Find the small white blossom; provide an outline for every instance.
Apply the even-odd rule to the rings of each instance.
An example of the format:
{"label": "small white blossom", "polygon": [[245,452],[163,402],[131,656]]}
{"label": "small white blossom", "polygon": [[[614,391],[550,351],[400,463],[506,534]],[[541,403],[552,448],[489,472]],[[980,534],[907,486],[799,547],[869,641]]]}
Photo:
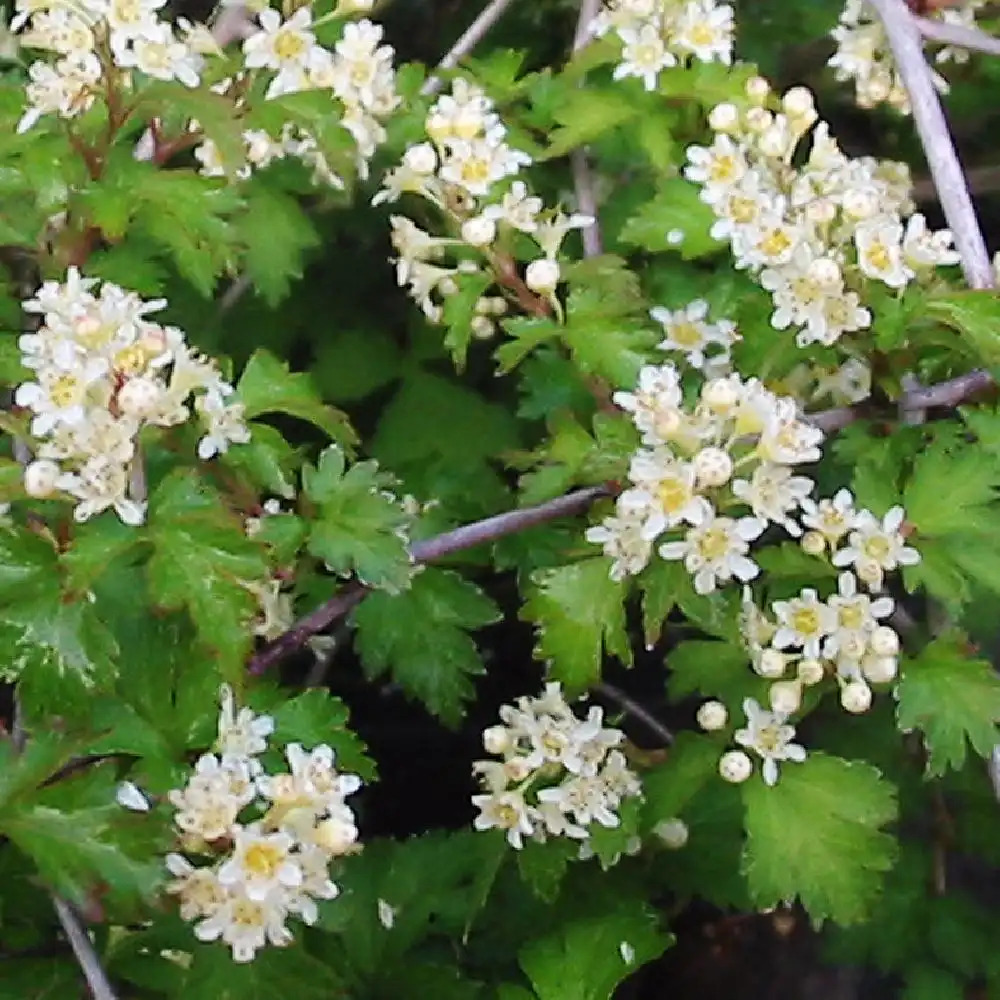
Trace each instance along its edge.
{"label": "small white blossom", "polygon": [[734,738],[740,745],[755,752],[763,759],[762,774],[766,784],[772,786],[778,781],[778,764],[782,761],[803,762],[806,757],[806,751],[801,745],[794,743],[795,729],[786,723],[786,716],[763,710],[755,699],[744,699],[743,706],[748,722],[747,727],[736,731]]}

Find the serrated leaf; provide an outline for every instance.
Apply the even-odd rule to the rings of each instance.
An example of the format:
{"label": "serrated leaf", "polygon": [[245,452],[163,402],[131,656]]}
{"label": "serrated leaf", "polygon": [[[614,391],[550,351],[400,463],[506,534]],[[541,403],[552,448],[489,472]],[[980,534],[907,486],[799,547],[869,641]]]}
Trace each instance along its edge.
{"label": "serrated leaf", "polygon": [[272,1000],[279,996],[294,996],[299,1000],[326,1000],[344,994],[344,985],[340,977],[325,963],[310,955],[302,947],[284,949],[264,948],[256,954],[253,962],[238,964],[234,962],[228,948],[218,942],[196,948],[193,962],[184,979],[178,995],[188,1000]]}
{"label": "serrated leaf", "polygon": [[399,504],[384,494],[387,478],[373,461],[360,462],[347,469],[344,453],[338,448],[330,447],[323,452],[316,467],[306,466],[303,470],[303,482],[306,495],[321,508],[319,517],[311,523],[308,544],[310,553],[325,561],[332,571],[342,575],[356,574],[362,583],[396,593],[407,587],[412,576],[412,567],[406,544],[400,534],[408,521]]}
{"label": "serrated leaf", "polygon": [[[696,186],[680,178],[671,178],[661,183],[655,196],[627,221],[619,235],[621,241],[654,253],[667,252],[679,253],[683,260],[694,260],[717,253],[724,247],[724,243],[711,237],[709,231],[716,218],[710,207],[700,200]],[[667,236],[675,231],[684,234],[679,241],[673,241]]]}
{"label": "serrated leaf", "polygon": [[895,789],[872,766],[812,752],[804,763],[784,766],[776,786],[768,787],[756,776],[742,785],[747,840],[742,863],[752,897],[760,908],[798,897],[816,922],[827,918],[844,925],[864,920],[881,892],[881,875],[892,867],[898,849],[894,838],[880,829],[897,817]]}
{"label": "serrated leaf", "polygon": [[960,333],[975,350],[987,366],[1000,364],[1000,298],[995,290],[967,290],[940,295],[929,296],[925,302],[924,317],[936,320]]}
{"label": "serrated leaf", "polygon": [[447,296],[444,302],[443,321],[447,328],[444,340],[445,347],[449,350],[456,369],[461,372],[464,368],[469,345],[474,339],[472,321],[476,315],[476,304],[495,279],[491,274],[477,273],[470,275],[462,275],[459,280],[457,293]]}
{"label": "serrated leaf", "polygon": [[927,771],[928,775],[940,775],[949,769],[960,769],[965,763],[968,742],[979,756],[988,758],[998,739],[997,724],[1000,720],[1000,679],[989,661],[972,658],[962,647],[963,639],[959,634],[954,633],[936,638],[914,659],[905,662],[897,693],[898,703],[897,720],[901,730],[917,728],[922,731],[928,752]]}
{"label": "serrated leaf", "polygon": [[261,348],[254,352],[241,375],[237,388],[237,396],[245,408],[245,416],[249,419],[266,414],[282,413],[310,422],[328,434],[330,438],[344,445],[353,445],[358,441],[345,413],[322,402],[309,373],[291,373],[287,364]]}
{"label": "serrated leaf", "polygon": [[237,681],[253,640],[248,626],[257,611],[257,601],[243,583],[269,579],[269,569],[261,547],[247,538],[241,520],[225,507],[221,497],[193,473],[184,471],[172,473],[162,481],[149,501],[149,537],[155,550],[148,564],[148,576],[152,598],[163,608],[171,610],[187,609],[202,641],[215,653],[225,676]]}
{"label": "serrated leaf", "polygon": [[281,746],[295,741],[308,747],[324,744],[331,746],[335,751],[338,770],[356,773],[366,780],[372,780],[375,775],[374,763],[366,756],[364,742],[347,726],[349,711],[342,701],[325,690],[315,688],[306,691],[289,700],[281,702],[270,714],[276,727],[270,743]]}
{"label": "serrated leaf", "polygon": [[553,838],[543,843],[531,840],[525,841],[523,847],[516,854],[518,871],[520,878],[538,898],[547,902],[554,902],[559,895],[565,875],[571,862],[579,856],[579,847],[567,838]]}
{"label": "serrated leaf", "polygon": [[438,569],[426,569],[415,577],[409,590],[399,595],[372,594],[355,613],[356,645],[366,673],[371,678],[388,671],[410,696],[420,701],[447,724],[457,726],[461,721],[464,706],[474,695],[471,678],[484,672],[480,655],[468,632],[493,623],[501,617],[499,609],[481,590],[455,573]]}
{"label": "serrated leaf", "polygon": [[627,586],[621,581],[612,581],[609,575],[610,561],[603,557],[596,557],[556,569],[539,571],[533,578],[533,592],[522,609],[521,617],[536,624],[535,656],[549,662],[552,679],[561,681],[571,694],[582,693],[599,679],[604,649],[631,666],[631,650],[625,627],[624,603]]}
{"label": "serrated leaf", "polygon": [[617,985],[644,964],[659,956],[671,941],[660,928],[654,912],[646,907],[624,905],[600,916],[568,921],[549,934],[537,938],[519,952],[519,963],[531,982],[539,1000],[610,1000]]}
{"label": "serrated leaf", "polygon": [[672,699],[680,699],[693,695],[716,698],[722,701],[732,714],[738,713],[745,697],[758,696],[766,692],[767,684],[754,674],[751,668],[749,655],[743,647],[734,643],[711,640],[688,640],[680,643],[667,654],[666,665],[669,672],[667,687]]}
{"label": "serrated leaf", "polygon": [[568,88],[563,91],[561,104],[556,111],[556,121],[561,124],[549,134],[549,145],[541,159],[550,159],[564,155],[574,149],[596,139],[636,116],[640,109],[627,93],[617,86],[602,90],[589,85],[586,89]]}
{"label": "serrated leaf", "polygon": [[718,742],[706,736],[690,732],[678,733],[675,743],[668,749],[667,760],[643,773],[643,786],[645,825],[650,828],[662,821],[681,816],[684,808],[708,782],[716,778],[721,751]]}

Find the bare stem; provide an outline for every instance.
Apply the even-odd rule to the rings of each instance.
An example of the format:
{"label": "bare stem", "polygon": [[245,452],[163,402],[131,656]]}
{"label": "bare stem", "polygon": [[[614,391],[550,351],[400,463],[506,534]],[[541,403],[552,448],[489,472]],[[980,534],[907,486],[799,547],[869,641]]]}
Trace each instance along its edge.
{"label": "bare stem", "polygon": [[1000,38],[976,29],[947,23],[923,17],[915,16],[913,19],[922,36],[930,41],[994,55],[1000,55]]}
{"label": "bare stem", "polygon": [[908,93],[914,121],[938,194],[941,206],[953,235],[967,284],[974,289],[992,288],[995,283],[994,273],[976,213],[934,83],[931,71],[924,57],[920,28],[903,0],[869,0],[883,24],[900,78]]}
{"label": "bare stem", "polygon": [[[603,251],[600,229],[597,221],[598,211],[593,174],[587,152],[582,146],[571,153],[571,166],[578,211],[593,218],[595,222],[581,231],[584,258],[590,258],[601,255]],[[596,16],[600,8],[601,0],[582,0],[573,41],[573,53],[577,52],[585,46],[590,38],[589,26]]]}
{"label": "bare stem", "polygon": [[628,714],[641,721],[648,729],[662,740],[664,745],[669,746],[674,743],[674,734],[642,705],[614,685],[602,682],[593,689],[616,703]]}
{"label": "bare stem", "polygon": [[[433,538],[414,543],[411,547],[411,558],[418,563],[431,562],[449,555],[562,517],[580,513],[599,497],[609,495],[603,486],[582,489],[536,506],[511,511],[451,530]],[[301,619],[290,629],[265,646],[252,657],[248,665],[249,673],[258,675],[303,646],[309,638],[323,631],[338,618],[352,610],[368,594],[368,588],[354,582],[310,614]]]}
{"label": "bare stem", "polygon": [[88,934],[80,918],[72,907],[60,897],[53,895],[52,899],[55,910],[75,956],[85,978],[93,1000],[116,1000],[116,995],[105,973]]}
{"label": "bare stem", "polygon": [[[455,67],[459,61],[471,52],[502,15],[512,0],[491,0],[446,54],[437,66],[437,72],[447,71]],[[425,96],[436,94],[443,85],[443,80],[438,75],[432,75],[422,87],[421,94]]]}

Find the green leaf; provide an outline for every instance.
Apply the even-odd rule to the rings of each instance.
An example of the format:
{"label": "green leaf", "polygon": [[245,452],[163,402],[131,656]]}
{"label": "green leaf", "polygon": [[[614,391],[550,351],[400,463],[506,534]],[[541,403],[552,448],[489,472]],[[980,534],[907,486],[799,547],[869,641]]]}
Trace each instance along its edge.
{"label": "green leaf", "polygon": [[586,89],[568,88],[563,92],[563,99],[556,112],[556,119],[560,126],[550,132],[549,145],[541,159],[550,159],[562,156],[571,151],[602,136],[614,128],[634,118],[641,109],[627,92],[616,85],[602,90],[589,85]]}
{"label": "green leaf", "polygon": [[655,912],[646,906],[624,906],[601,915],[563,923],[550,934],[542,934],[521,950],[518,957],[522,968],[531,982],[539,1000],[610,1000],[617,986],[641,966],[662,954],[671,940],[659,927]]}
{"label": "green leaf", "polygon": [[224,675],[237,682],[253,642],[248,625],[257,611],[257,601],[243,583],[269,579],[269,568],[261,548],[247,538],[240,518],[227,509],[220,496],[192,472],[178,471],[165,478],[149,500],[149,537],[155,549],[147,567],[152,598],[165,610],[187,610],[202,640],[216,655]]}
{"label": "green leaf", "polygon": [[539,571],[533,578],[533,592],[521,611],[521,617],[536,624],[535,657],[551,662],[551,678],[561,681],[572,695],[582,693],[599,679],[604,648],[631,666],[631,648],[625,628],[624,601],[627,589],[623,582],[611,580],[609,575],[610,561],[602,556],[558,568]]}
{"label": "green leaf", "polygon": [[312,688],[289,700],[283,701],[269,713],[274,720],[275,730],[270,743],[281,746],[295,741],[308,747],[324,744],[331,746],[336,754],[336,765],[339,770],[357,773],[368,781],[375,777],[374,763],[366,756],[364,742],[348,728],[348,710],[342,701],[323,689]]}
{"label": "green leaf", "polygon": [[344,445],[352,445],[358,441],[345,413],[322,402],[309,373],[290,373],[287,363],[276,358],[266,350],[261,349],[254,352],[247,364],[237,386],[237,394],[245,409],[245,416],[249,419],[265,414],[281,413],[310,422],[328,434],[330,438]]}
{"label": "green leaf", "polygon": [[706,736],[691,732],[681,732],[668,752],[666,761],[643,773],[643,792],[645,803],[645,825],[650,829],[660,822],[682,815],[685,807],[708,783],[716,778],[721,749],[717,741]]}
{"label": "green leaf", "polygon": [[399,377],[402,368],[400,348],[383,329],[347,329],[338,329],[334,335],[324,338],[316,345],[317,355],[313,371],[314,380],[325,397],[341,403],[352,403],[364,398]]}
{"label": "green leaf", "polygon": [[415,577],[409,590],[399,595],[373,594],[355,611],[356,643],[367,676],[371,679],[388,670],[410,696],[417,699],[449,725],[456,726],[462,721],[464,705],[475,695],[471,678],[484,672],[480,655],[468,631],[484,627],[499,620],[502,615],[496,605],[478,588],[455,573],[438,569],[426,569]]}
{"label": "green leaf", "polygon": [[784,766],[776,786],[770,788],[756,777],[742,785],[747,838],[743,864],[750,891],[758,907],[772,906],[798,896],[814,921],[830,918],[841,925],[863,921],[881,893],[881,875],[892,867],[896,856],[896,840],[880,828],[897,817],[895,789],[871,766],[813,752],[804,763]]}
{"label": "green leaf", "polygon": [[927,769],[928,775],[940,775],[949,769],[960,769],[965,763],[968,742],[980,757],[988,758],[998,740],[997,725],[1000,720],[1000,680],[989,661],[971,658],[963,648],[963,637],[956,632],[936,638],[914,659],[905,661],[898,689],[898,726],[903,731],[918,728],[923,732],[928,753]]}
{"label": "green leaf", "polygon": [[557,899],[570,863],[578,857],[579,847],[567,838],[554,838],[543,843],[531,840],[525,841],[521,850],[517,852],[517,864],[520,878],[538,898],[550,903]]}
{"label": "green leaf", "polygon": [[492,274],[479,273],[459,276],[457,293],[448,296],[444,302],[443,320],[447,328],[444,340],[457,370],[462,371],[465,365],[468,348],[474,337],[471,322],[476,315],[476,306],[481,297],[495,280]]}
{"label": "green leaf", "polygon": [[385,495],[384,489],[392,480],[380,471],[374,461],[359,462],[347,470],[345,454],[337,446],[331,446],[322,453],[317,467],[304,466],[303,482],[306,495],[320,507],[320,515],[310,526],[308,545],[309,552],[324,561],[332,571],[345,576],[354,573],[365,584],[395,593],[407,588],[412,575],[412,567],[405,540],[401,535],[408,520],[399,504]]}
{"label": "green leaf", "polygon": [[[621,241],[654,253],[669,252],[679,253],[683,260],[694,260],[717,253],[725,246],[708,234],[716,218],[710,207],[699,200],[698,187],[680,178],[671,178],[661,183],[655,197],[626,222],[619,236]],[[684,234],[680,242],[671,242],[667,235],[676,232]]]}
{"label": "green leaf", "polygon": [[927,297],[924,313],[925,317],[935,320],[955,330],[963,336],[989,367],[1000,363],[1000,298],[995,290],[969,290]]}
{"label": "green leaf", "polygon": [[235,231],[245,246],[243,258],[247,273],[268,305],[275,307],[288,295],[293,279],[301,279],[306,251],[319,244],[318,234],[297,200],[267,184],[259,176],[247,189],[246,209],[235,218]]}
{"label": "green leaf", "polygon": [[41,731],[33,734],[20,754],[9,739],[0,742],[0,811],[7,809],[21,796],[28,796],[83,748],[78,739],[70,739],[63,735]]}
{"label": "green leaf", "polygon": [[241,964],[235,963],[227,947],[220,942],[197,946],[192,964],[177,995],[188,1000],[270,1000],[282,996],[294,996],[298,1000],[323,1000],[344,995],[344,985],[340,977],[325,963],[310,955],[301,946],[284,949],[266,947],[259,951],[252,962]]}
{"label": "green leaf", "polygon": [[276,429],[263,423],[251,421],[247,425],[251,435],[250,440],[236,448],[229,448],[218,460],[228,468],[242,471],[257,488],[276,495],[287,500],[294,498],[296,490],[294,484],[300,460],[295,450]]}
{"label": "green leaf", "polygon": [[903,1000],[965,1000],[967,995],[964,983],[952,973],[938,966],[927,964],[922,964],[905,972],[906,985],[902,996]]}

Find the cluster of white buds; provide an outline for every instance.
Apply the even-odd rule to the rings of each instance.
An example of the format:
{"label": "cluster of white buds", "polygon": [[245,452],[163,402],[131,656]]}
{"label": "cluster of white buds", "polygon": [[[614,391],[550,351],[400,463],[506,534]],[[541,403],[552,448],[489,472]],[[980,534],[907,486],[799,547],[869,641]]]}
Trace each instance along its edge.
{"label": "cluster of white buds", "polygon": [[[243,42],[244,70],[212,87],[213,91],[231,100],[237,118],[245,111],[249,94],[262,73],[267,75],[266,99],[304,91],[328,91],[343,107],[338,123],[351,134],[357,148],[357,168],[361,177],[368,176],[368,163],[386,137],[383,123],[401,102],[396,90],[392,47],[381,44],[384,29],[368,20],[346,24],[332,51],[318,44],[314,31],[315,24],[308,4],[285,18],[269,7],[258,14],[258,29]],[[243,131],[245,162],[235,173],[240,179],[285,157],[298,158],[313,170],[315,181],[340,188],[344,182],[331,168],[312,135],[297,126],[286,124],[277,136],[256,128]],[[194,150],[204,176],[222,176],[226,171],[218,147],[208,139]],[[351,14],[362,6],[357,1],[340,3],[333,16]]]}
{"label": "cluster of white buds", "polygon": [[804,549],[814,555],[828,555],[834,565],[846,570],[839,575],[837,591],[822,600],[815,589],[807,588],[791,599],[772,601],[769,615],[756,608],[749,588],[745,588],[741,629],[755,672],[772,681],[769,696],[772,709],[789,715],[799,709],[803,689],[831,676],[837,680],[842,707],[853,714],[867,711],[872,701],[871,684],[887,684],[894,680],[898,670],[899,636],[887,622],[895,607],[891,597],[880,594],[887,574],[919,561],[919,553],[905,543],[903,509],[895,506],[881,520],[866,509],[855,510],[850,492],[842,490],[831,500],[805,501],[802,522],[808,529],[800,541]]}
{"label": "cluster of white buds", "polygon": [[718,61],[728,65],[732,60],[734,32],[734,15],[732,6],[709,0],[607,0],[604,7],[590,25],[590,32],[599,38],[614,31],[622,45],[621,60],[614,72],[615,80],[633,76],[641,79],[647,90],[655,90],[660,72],[695,59],[704,62]]}
{"label": "cluster of white buds", "polygon": [[617,579],[640,572],[649,563],[655,543],[665,536],[657,551],[666,560],[683,560],[698,593],[708,594],[732,579],[747,582],[759,574],[759,566],[748,556],[749,546],[773,523],[797,537],[802,531],[792,516],[806,501],[814,485],[809,477],[793,475],[793,466],[818,461],[823,433],[800,419],[795,399],[776,396],[754,378],[744,380],[737,373],[704,382],[697,403],[685,407],[678,369],[670,365],[643,367],[636,391],[614,393],[614,401],[629,413],[642,436],[642,445],[632,457],[628,475],[632,485],[618,496],[615,515],[587,531],[587,540],[601,545],[613,559],[611,577]]}
{"label": "cluster of white buds", "polygon": [[179,19],[180,33],[157,13],[166,6],[166,0],[77,0],[71,4],[58,0],[15,0],[15,13],[10,28],[19,33],[22,46],[50,52],[56,57],[53,63],[38,59],[29,66],[27,90],[28,106],[18,126],[19,133],[28,130],[45,114],[71,119],[88,111],[98,96],[129,87],[132,70],[163,81],[175,80],[188,87],[199,86],[205,53],[214,46],[206,28]]}
{"label": "cluster of white buds", "polygon": [[770,786],[776,784],[779,774],[778,764],[783,761],[802,762],[806,757],[806,749],[794,741],[795,727],[789,724],[785,712],[764,710],[753,698],[743,700],[743,708],[747,718],[747,726],[736,731],[733,736],[734,741],[745,749],[726,751],[719,760],[718,770],[723,779],[732,783],[741,783],[747,780],[753,772],[753,763],[746,750],[753,751],[762,761],[762,776],[765,783]]}
{"label": "cluster of white buds", "polygon": [[339,773],[334,766],[334,752],[324,744],[308,752],[295,742],[286,746],[288,773],[267,773],[258,757],[265,752],[274,721],[244,708],[237,711],[231,690],[223,686],[216,752],[201,755],[185,787],[169,792],[182,853],[169,853],[165,863],[173,878],[166,890],[178,899],[181,918],[194,923],[194,935],[202,941],[223,940],[238,963],[252,960],[265,945],[286,946],[293,940],[286,923],[292,915],[311,925],[318,916],[316,901],[334,899],[340,890],[330,877],[329,866],[335,859],[358,851],[355,816],[344,800],[362,785],[358,776]]}
{"label": "cluster of white buds", "polygon": [[550,837],[568,837],[580,841],[583,856],[589,856],[588,841],[593,824],[613,829],[621,823],[617,811],[624,800],[641,794],[641,784],[618,748],[624,737],[621,731],[603,726],[603,709],[593,705],[584,720],[578,719],[565,700],[559,683],[549,683],[539,698],[520,697],[516,706],[503,706],[499,712],[503,724],[488,728],[483,735],[484,749],[501,760],[477,761],[473,767],[486,792],[471,799],[480,812],[473,823],[477,830],[503,829],[511,846],[521,850],[525,836],[542,843]]}
{"label": "cluster of white buds", "polygon": [[707,320],[709,309],[708,303],[698,298],[681,309],[671,311],[664,307],[656,307],[650,310],[650,316],[661,326],[665,337],[657,346],[661,350],[676,352],[683,355],[688,365],[710,376],[727,374],[730,366],[730,348],[739,339],[735,324],[728,320],[722,320],[712,323]]}
{"label": "cluster of white buds", "polygon": [[[434,236],[403,215],[391,217],[397,279],[432,322],[441,322],[444,313],[443,300],[459,292],[459,276],[482,273],[483,265],[495,274],[501,287],[509,287],[512,275],[496,274],[500,259],[513,261],[512,248],[516,234],[524,233],[537,245],[543,256],[528,263],[522,275],[513,276],[531,291],[548,299],[557,310],[555,291],[562,276],[557,256],[568,231],[594,224],[592,217],[545,210],[540,198],[530,196],[526,185],[519,179],[508,185],[506,181],[532,162],[529,155],[506,144],[506,130],[485,92],[461,78],[454,80],[451,93],[442,95],[431,108],[425,122],[427,141],[412,145],[405,152],[402,164],[389,172],[372,204],[397,201],[404,193],[416,194],[435,206],[451,236]],[[495,319],[507,310],[507,300],[503,294],[483,294],[476,305],[471,332],[482,340],[495,333]]]}
{"label": "cluster of white buds", "polygon": [[97,292],[98,279],[83,278],[75,267],[69,269],[64,282],[47,281],[22,308],[45,317],[41,328],[19,338],[23,366],[33,371],[36,379],[18,386],[14,401],[33,413],[29,432],[38,439],[34,460],[25,469],[25,490],[39,499],[62,491],[78,501],[73,514],[80,522],[112,507],[125,523],[136,525],[144,521],[145,501],[130,495],[130,473],[139,434],[147,426],[169,427],[188,421],[193,408],[206,432],[197,445],[199,458],[208,459],[226,450],[231,443],[246,443],[251,435],[243,420],[243,405],[229,400],[234,391],[211,362],[188,346],[182,330],[150,321],[146,316],[165,307],[165,300],[144,301],[134,293],[106,281]]}
{"label": "cluster of white buds", "polygon": [[[810,90],[794,87],[781,98],[779,111],[769,111],[770,90],[766,81],[756,76],[747,83],[748,106],[742,110],[730,102],[715,106],[708,121],[716,135],[711,147],[689,147],[685,177],[701,186],[700,197],[717,215],[710,234],[730,242],[737,268],[749,270],[773,299],[772,327],[780,330],[796,328],[798,346],[834,344],[841,336],[869,328],[873,317],[862,301],[867,281],[876,281],[896,291],[931,275],[938,266],[958,263],[949,230],[929,231],[923,214],[912,214],[910,171],[903,163],[845,156],[818,117]],[[811,132],[808,156],[798,156],[799,143]]]}
{"label": "cluster of white buds", "polygon": [[[838,47],[827,64],[835,70],[836,79],[843,82],[854,81],[856,103],[863,108],[872,108],[884,102],[904,114],[909,114],[911,109],[908,92],[899,77],[883,25],[875,10],[864,0],[847,0],[836,27],[830,32]],[[970,28],[975,27],[976,12],[985,5],[986,0],[964,0],[964,2],[932,7],[925,15],[947,24]],[[937,63],[968,61],[968,51],[948,45],[940,49],[934,58]],[[940,93],[948,93],[949,83],[935,71],[932,75],[935,86]]]}

